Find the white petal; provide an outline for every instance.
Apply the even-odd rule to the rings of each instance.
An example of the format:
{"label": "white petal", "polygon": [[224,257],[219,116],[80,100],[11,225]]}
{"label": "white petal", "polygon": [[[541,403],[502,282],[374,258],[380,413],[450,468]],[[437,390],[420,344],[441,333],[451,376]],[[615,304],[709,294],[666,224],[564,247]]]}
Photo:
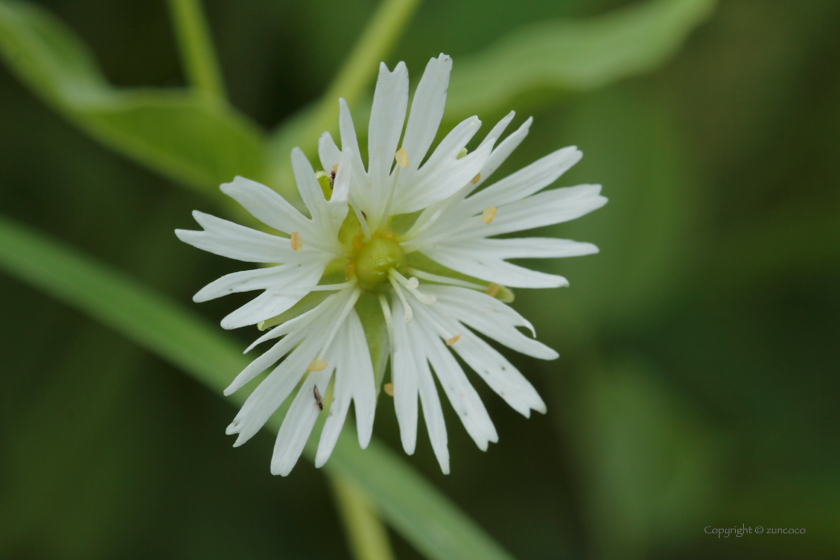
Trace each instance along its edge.
{"label": "white petal", "polygon": [[353,168],[352,185],[361,185],[367,183],[367,174],[361,159],[360,151],[355,130],[349,108],[345,100],[340,97],[339,102],[340,109],[339,116],[339,125],[342,147],[341,149],[350,148],[353,155]]}
{"label": "white petal", "polygon": [[236,177],[233,182],[224,184],[220,187],[223,192],[234,199],[256,218],[265,224],[280,231],[290,234],[296,231],[305,236],[312,231],[311,222],[276,192],[262,184],[240,177]]}
{"label": "white petal", "polygon": [[384,63],[381,64],[373,100],[369,125],[369,165],[368,172],[375,191],[385,198],[390,187],[389,174],[403,129],[408,101],[408,73],[404,63],[400,61],[393,72],[389,72]]}
{"label": "white petal", "polygon": [[435,137],[443,115],[452,64],[452,60],[449,56],[442,54],[437,58],[430,59],[414,94],[402,146],[408,157],[408,170],[416,170],[424,158]]}
{"label": "white petal", "polygon": [[290,351],[309,333],[305,331],[301,331],[285,337],[249,364],[234,380],[224,391],[225,396],[229,396],[248,383],[285,356]]}
{"label": "white petal", "polygon": [[[477,393],[468,380],[462,369],[444,344],[434,333],[433,327],[427,324],[422,328],[416,329],[419,334],[415,343],[422,344],[430,362],[450,402],[462,421],[467,431],[481,450],[486,450],[489,442],[497,442],[498,438],[495,428],[486,410]],[[417,307],[415,318],[422,321],[432,312],[425,306],[421,305]]]}
{"label": "white petal", "polygon": [[503,259],[520,258],[559,258],[580,256],[598,253],[598,247],[593,244],[584,242],[578,242],[566,239],[548,238],[513,238],[509,239],[478,239],[469,243],[469,250],[475,253]]}
{"label": "white petal", "polygon": [[222,320],[221,324],[224,329],[232,329],[255,324],[259,322],[276,316],[288,310],[305,296],[306,292],[295,292],[291,291],[286,295],[278,294],[283,288],[292,289],[298,287],[316,285],[323,273],[326,266],[324,261],[312,263],[289,265],[293,267],[282,278],[285,283],[265,292],[253,300],[231,313]]}
{"label": "white petal", "polygon": [[557,352],[543,344],[522,334],[516,327],[523,327],[533,331],[532,325],[514,310],[500,301],[481,292],[457,287],[443,286],[426,286],[424,291],[435,296],[447,315],[452,317],[504,345],[519,352],[539,359],[552,360],[558,357]]}
{"label": "white petal", "polygon": [[532,196],[524,200],[511,203],[499,208],[494,221],[485,227],[478,226],[469,233],[479,232],[485,237],[561,223],[575,219],[601,207],[608,201],[605,197],[600,196],[601,185],[580,185],[580,186],[555,189]]}
{"label": "white petal", "polygon": [[[473,118],[466,121],[452,132],[438,147],[424,166],[420,168],[413,178],[404,178],[402,173],[394,202],[394,213],[408,213],[423,209],[452,195],[470,182],[478,173],[492,150],[492,144],[486,144],[461,159],[456,157],[481,125],[477,118]],[[450,139],[453,135],[457,138]]]}
{"label": "white petal", "polygon": [[319,137],[318,148],[319,158],[321,162],[322,168],[327,174],[330,174],[334,166],[338,164],[340,156],[340,151],[333,140],[332,136],[329,132],[325,132]]}
{"label": "white petal", "polygon": [[[394,342],[394,349],[392,361],[392,379],[394,387],[394,404],[400,430],[401,440],[406,453],[413,454],[416,444],[416,437],[418,417],[418,385],[417,362],[414,358],[412,345],[414,341],[409,338],[406,325],[401,319],[393,320]],[[395,300],[392,307],[394,318],[402,317],[404,313],[403,305],[399,300]]]}
{"label": "white petal", "polygon": [[485,257],[481,255],[477,256],[467,249],[432,244],[424,249],[424,254],[443,265],[461,273],[488,281],[511,287],[532,288],[548,288],[568,286],[568,281],[561,276],[535,271],[497,259]]}
{"label": "white petal", "polygon": [[373,367],[367,343],[361,322],[355,310],[348,316],[349,346],[351,350],[348,354],[351,374],[354,405],[356,416],[356,423],[360,447],[367,448],[371,440],[376,404],[376,391]]}
{"label": "white petal", "polygon": [[530,409],[545,413],[546,409],[545,404],[531,384],[512,364],[493,348],[474,334],[466,330],[459,341],[452,346],[453,350],[475,371],[486,381],[488,385],[512,407],[526,417],[530,417]]}
{"label": "white petal", "polygon": [[448,439],[441,405],[435,384],[426,357],[424,356],[418,363],[418,384],[421,403],[426,424],[432,446],[441,469],[444,474],[450,474],[449,462]]}
{"label": "white petal", "polygon": [[[237,272],[225,275],[202,288],[192,299],[196,302],[204,302],[231,294],[257,290],[272,289],[276,292],[285,288],[298,288],[301,284],[297,284],[301,268],[305,266],[317,267],[322,266],[317,262],[311,262],[303,264],[298,263],[275,266]],[[306,293],[302,292],[298,294],[301,298]]]}
{"label": "white petal", "polygon": [[290,353],[288,357],[275,368],[250,395],[226,431],[227,434],[240,434],[233,446],[240,446],[253,437],[291,393],[297,384],[307,371],[307,367],[317,352],[318,347],[317,340],[306,339]]}
{"label": "white petal", "polygon": [[[499,144],[496,147],[486,161],[480,172],[480,180],[477,182],[476,187],[481,185],[488,179],[519,145],[527,135],[533,120],[530,116],[520,127],[520,128]],[[495,129],[488,135],[488,139],[500,137],[501,131],[495,132]],[[497,126],[507,124],[504,119]],[[513,111],[508,117],[513,118]],[[497,136],[493,136],[494,132]]]}
{"label": "white petal", "polygon": [[522,169],[497,182],[467,199],[469,213],[481,212],[485,208],[491,206],[499,207],[508,203],[520,200],[542,189],[556,181],[561,175],[581,159],[582,154],[576,147],[572,146],[557,151],[542,158]]}
{"label": "white petal", "polygon": [[174,230],[180,240],[202,250],[226,257],[246,262],[269,263],[282,263],[294,255],[288,240],[233,223],[195,210],[193,215],[198,223],[203,227],[205,231]]}
{"label": "white petal", "polygon": [[345,323],[340,329],[336,336],[329,356],[325,358],[328,364],[335,361],[335,381],[333,387],[333,400],[329,407],[328,415],[321,433],[315,461],[315,465],[317,469],[325,464],[332,452],[341,433],[349,408],[352,397],[352,372],[348,353],[355,351],[350,346],[348,340],[348,330]]}
{"label": "white petal", "polygon": [[310,212],[314,221],[318,223],[323,223],[325,219],[324,215],[326,204],[326,200],[319,184],[315,176],[315,172],[310,163],[300,148],[293,148],[291,156],[292,168],[297,186],[305,205]]}
{"label": "white petal", "polygon": [[302,385],[289,410],[282,424],[277,436],[271,464],[271,470],[272,474],[284,476],[288,475],[297,462],[308,440],[315,423],[321,411],[314,398],[314,387],[317,386],[322,395],[326,394],[332,373],[332,368],[328,368],[322,371],[310,373]]}

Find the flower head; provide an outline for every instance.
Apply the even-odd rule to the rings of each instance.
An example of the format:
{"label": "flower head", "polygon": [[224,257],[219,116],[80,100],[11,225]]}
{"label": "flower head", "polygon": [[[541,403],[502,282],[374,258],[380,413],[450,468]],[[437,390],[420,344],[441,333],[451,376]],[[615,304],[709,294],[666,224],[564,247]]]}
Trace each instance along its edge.
{"label": "flower head", "polygon": [[449,472],[447,435],[434,376],[480,449],[497,440],[495,428],[456,354],[515,409],[527,417],[533,409],[544,413],[545,404],[524,376],[476,332],[519,352],[544,360],[558,357],[554,351],[517,330],[521,326],[535,333],[531,324],[502,301],[511,293],[506,287],[539,288],[569,285],[565,279],[508,263],[506,259],[568,257],[598,252],[594,245],[567,240],[539,238],[499,239],[495,236],[571,220],[605,204],[597,184],[542,191],[582,157],[575,147],[561,149],[486,188],[480,188],[527,135],[531,118],[500,142],[515,113],[502,118],[472,153],[466,147],[482,124],[475,116],[460,123],[429,153],[443,114],[452,61],[445,54],[430,61],[414,95],[407,123],[408,73],[402,62],[392,72],[382,63],[377,81],[368,133],[368,165],[364,165],[347,103],[339,99],[341,151],[327,132],[319,140],[319,154],[324,173],[316,174],[300,149],[291,153],[295,180],[312,219],[308,219],[269,188],[241,178],[221,187],[259,220],[289,237],[270,235],[196,212],[204,231],[177,231],[182,241],[223,256],[277,266],[226,275],[195,295],[196,302],[239,291],[264,290],[261,295],[223,319],[222,326],[232,328],[269,321],[277,325],[254,343],[284,337],[238,375],[225,394],[235,391],[271,366],[275,368],[253,392],[227,431],[239,434],[237,446],[252,436],[299,385],[298,392],[278,435],[272,463],[273,473],[286,475],[296,462],[320,413],[323,395],[333,395],[315,459],[321,466],[332,451],[350,405],[354,401],[360,446],[365,447],[370,439],[378,388],[358,307],[364,299],[376,298],[389,334],[391,384],[404,450],[413,454],[421,405],[433,448],[443,471]]}

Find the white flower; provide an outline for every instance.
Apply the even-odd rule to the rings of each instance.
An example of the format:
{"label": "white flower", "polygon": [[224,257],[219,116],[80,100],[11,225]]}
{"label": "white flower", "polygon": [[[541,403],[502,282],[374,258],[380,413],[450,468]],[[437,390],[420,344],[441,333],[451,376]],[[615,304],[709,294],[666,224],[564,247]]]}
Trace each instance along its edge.
{"label": "white flower", "polygon": [[[290,236],[282,239],[195,212],[205,232],[178,231],[179,238],[199,248],[244,261],[283,264],[224,276],[195,295],[198,302],[237,291],[264,290],[261,295],[224,319],[223,327],[234,328],[272,319],[289,310],[295,317],[274,328],[254,343],[284,337],[243,371],[225,393],[233,392],[289,354],[254,391],[227,431],[239,434],[236,446],[249,439],[302,381],[300,388],[279,432],[271,472],[286,475],[298,459],[320,412],[320,399],[332,385],[333,398],[317,452],[316,467],[324,464],[334,446],[352,399],[355,403],[359,442],[364,448],[370,440],[376,397],[374,374],[357,303],[362,298],[377,298],[390,338],[391,385],[385,390],[393,395],[404,449],[410,454],[415,450],[419,407],[421,403],[432,445],[443,472],[449,473],[447,435],[434,376],[480,449],[498,440],[494,426],[453,351],[516,410],[528,417],[532,409],[545,413],[545,405],[528,380],[476,332],[519,352],[541,359],[555,359],[558,353],[517,330],[522,326],[534,333],[532,325],[498,298],[510,293],[504,286],[530,288],[566,286],[566,279],[510,264],[505,259],[566,257],[598,252],[594,245],[566,240],[538,238],[499,239],[495,236],[571,220],[606,204],[597,184],[542,191],[582,157],[574,146],[560,150],[475,193],[528,134],[531,118],[502,142],[497,142],[515,114],[504,117],[471,154],[465,148],[482,124],[475,116],[457,125],[426,158],[442,119],[452,61],[443,55],[430,61],[416,91],[407,124],[408,74],[402,62],[391,72],[381,64],[368,130],[368,166],[363,164],[349,108],[341,98],[339,123],[342,151],[327,132],[319,140],[319,155],[326,174],[319,180],[299,149],[291,153],[296,182],[312,218],[308,220],[269,188],[240,178],[221,188],[262,222]],[[335,291],[304,314],[303,303],[293,308],[307,293]]]}

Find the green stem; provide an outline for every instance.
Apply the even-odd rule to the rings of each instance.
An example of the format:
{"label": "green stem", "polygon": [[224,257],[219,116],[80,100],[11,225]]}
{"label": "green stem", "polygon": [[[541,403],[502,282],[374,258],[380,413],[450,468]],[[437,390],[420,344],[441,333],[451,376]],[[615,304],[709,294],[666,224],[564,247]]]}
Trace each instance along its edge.
{"label": "green stem", "polygon": [[329,478],[334,492],[339,512],[341,516],[353,556],[357,560],[393,560],[394,556],[389,543],[387,532],[378,515],[373,504],[357,486],[342,476],[333,474]]}
{"label": "green stem", "polygon": [[226,96],[220,71],[212,44],[207,24],[200,5],[200,0],[169,0],[168,2],[179,45],[181,55],[188,81],[196,89],[214,99],[225,101]]}

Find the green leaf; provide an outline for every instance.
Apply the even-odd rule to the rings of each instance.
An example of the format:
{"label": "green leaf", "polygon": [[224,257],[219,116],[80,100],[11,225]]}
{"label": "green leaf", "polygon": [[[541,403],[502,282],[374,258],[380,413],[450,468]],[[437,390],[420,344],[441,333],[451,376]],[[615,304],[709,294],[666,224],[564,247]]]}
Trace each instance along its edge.
{"label": "green leaf", "polygon": [[[0,218],[0,268],[32,285],[85,312],[125,335],[143,347],[182,369],[204,385],[220,394],[232,377],[249,362],[231,341],[193,314],[116,272],[40,235]],[[346,429],[325,469],[343,476],[364,492],[385,518],[404,538],[429,558],[444,560],[498,560],[512,558],[499,545],[411,467],[375,439],[366,451],[359,449],[354,436]],[[310,460],[314,457],[316,445],[312,439],[304,452]],[[240,404],[246,399],[240,392],[229,398],[231,403]],[[267,426],[276,431],[279,421],[276,414]]]}
{"label": "green leaf", "polygon": [[661,382],[661,376],[651,364],[642,359],[625,359],[602,367],[598,364],[576,374],[570,386],[556,384],[565,415],[562,428],[570,434],[578,469],[584,479],[580,491],[587,504],[585,512],[592,530],[596,557],[629,559],[655,556],[655,548],[667,550],[695,534],[698,519],[704,519],[713,501],[715,490],[710,481],[718,465],[719,450],[713,434],[689,403]]}
{"label": "green leaf", "polygon": [[26,3],[3,1],[0,5],[0,53],[12,71],[44,101],[75,124],[106,145],[179,182],[207,191],[218,192],[218,185],[240,175],[260,181],[266,181],[266,157],[262,133],[249,121],[229,107],[207,96],[177,89],[165,90],[142,89],[120,90],[110,87],[88,49],[72,31],[45,10]]}
{"label": "green leaf", "polygon": [[603,17],[577,21],[565,20],[544,22],[516,29],[487,50],[457,59],[451,79],[447,104],[447,119],[460,119],[469,115],[490,113],[512,105],[515,98],[525,93],[537,91],[570,92],[591,90],[624,78],[649,71],[665,62],[677,51],[690,32],[711,14],[715,0],[654,0]]}

